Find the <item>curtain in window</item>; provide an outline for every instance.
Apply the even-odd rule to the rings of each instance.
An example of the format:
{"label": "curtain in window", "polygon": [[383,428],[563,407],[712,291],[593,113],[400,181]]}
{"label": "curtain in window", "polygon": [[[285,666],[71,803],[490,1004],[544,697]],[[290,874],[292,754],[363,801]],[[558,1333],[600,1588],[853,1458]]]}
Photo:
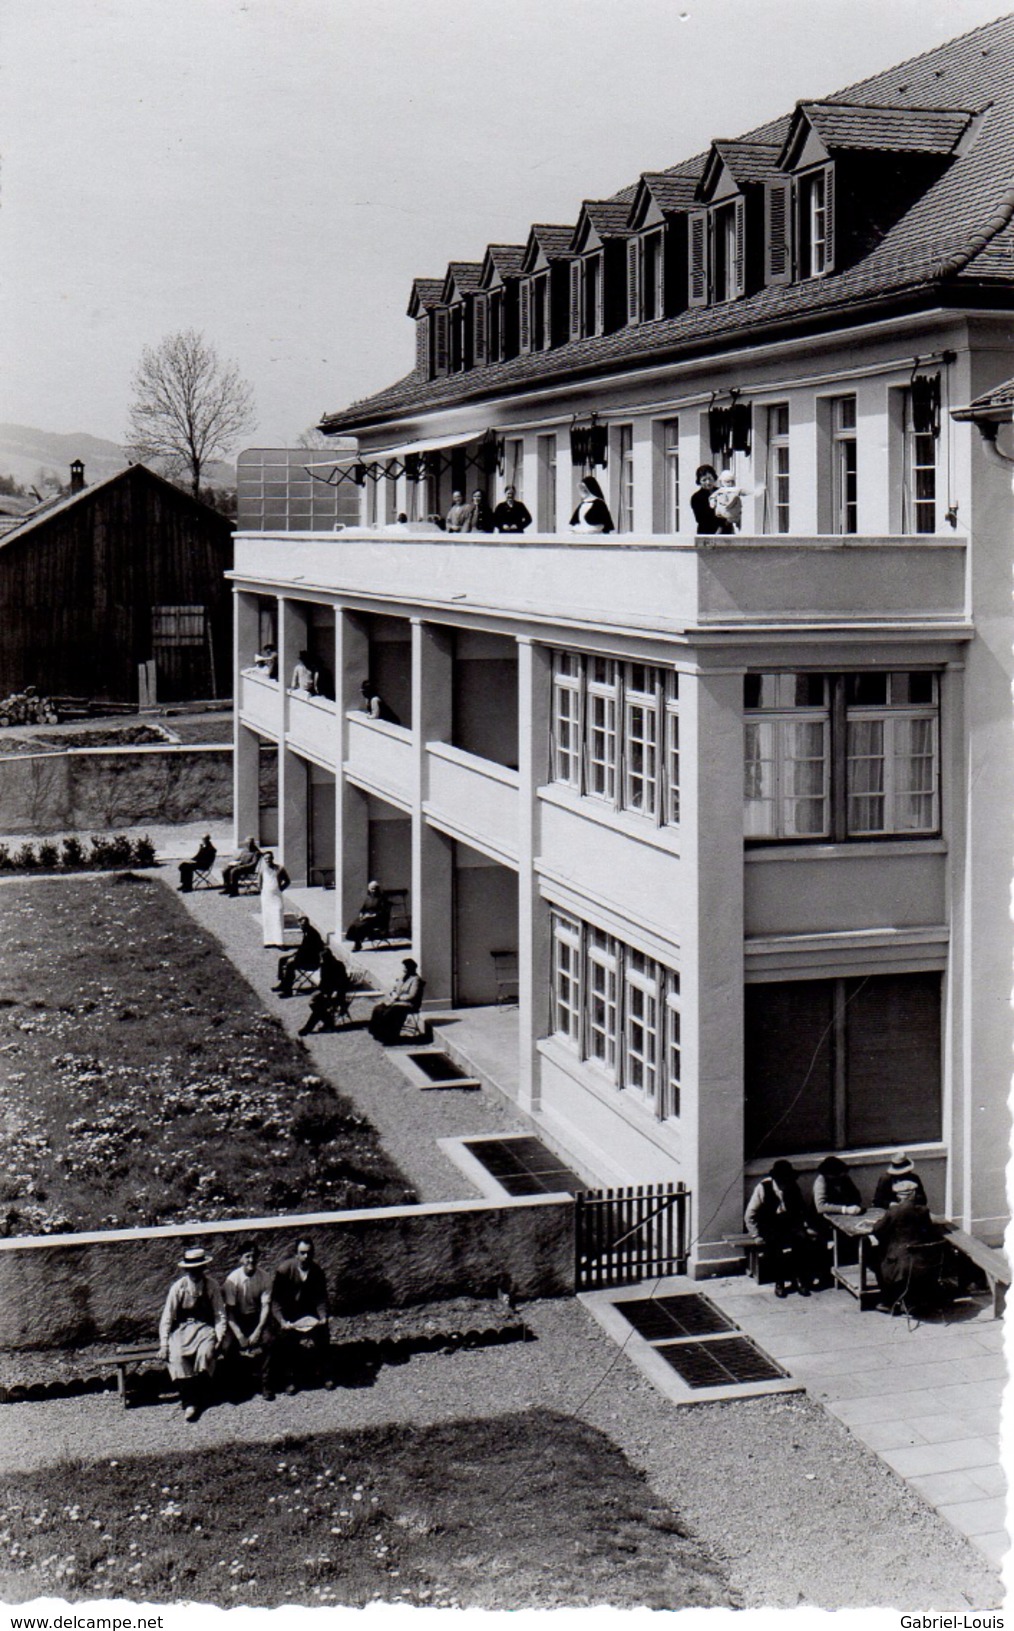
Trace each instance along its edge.
{"label": "curtain in window", "polygon": [[825,766],[825,730],[822,721],[807,721],[783,726],[788,738],[788,762],[785,768],[785,779],[789,794],[786,800],[786,831],[791,834],[812,836],[824,832],[826,825],[825,796],[826,773]]}
{"label": "curtain in window", "polygon": [[930,718],[904,718],[894,721],[895,830],[931,831],[935,824],[934,798],[936,766],[935,745],[935,721]]}
{"label": "curtain in window", "polygon": [[882,720],[854,720],[849,722],[847,731],[848,745],[847,783],[848,787],[848,826],[850,833],[884,831],[885,799],[884,725]]}

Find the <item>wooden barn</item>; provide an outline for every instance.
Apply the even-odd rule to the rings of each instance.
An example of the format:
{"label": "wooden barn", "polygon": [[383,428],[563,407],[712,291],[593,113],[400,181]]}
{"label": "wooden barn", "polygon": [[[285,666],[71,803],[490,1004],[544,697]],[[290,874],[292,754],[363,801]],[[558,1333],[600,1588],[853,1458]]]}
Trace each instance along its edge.
{"label": "wooden barn", "polygon": [[69,495],[41,506],[0,537],[0,698],[31,685],[42,694],[141,703],[228,697],[231,689],[231,596],[223,576],[232,564],[232,522],[139,463],[87,487],[81,464],[74,461]]}

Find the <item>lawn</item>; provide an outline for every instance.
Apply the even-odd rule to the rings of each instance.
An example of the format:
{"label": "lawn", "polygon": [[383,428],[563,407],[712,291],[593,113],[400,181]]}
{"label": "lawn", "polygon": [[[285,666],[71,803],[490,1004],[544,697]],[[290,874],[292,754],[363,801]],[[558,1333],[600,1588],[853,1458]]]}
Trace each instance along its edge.
{"label": "lawn", "polygon": [[0,925],[7,977],[0,1005],[0,1215],[6,1235],[171,1223],[403,1203],[416,1198],[355,1106],[311,1072],[309,1056],[263,1008],[220,950],[158,882],[131,874],[12,883],[0,887]]}
{"label": "lawn", "polygon": [[0,1597],[7,1604],[54,1593],[74,1601],[111,1596],[158,1603],[186,1600],[225,1606],[332,1605],[361,1606],[376,1600],[428,1606],[506,1609],[596,1605],[665,1609],[732,1604],[725,1583],[699,1543],[684,1536],[677,1520],[606,1436],[568,1415],[533,1409],[527,1413],[423,1428],[400,1425],[178,1454],[58,1467],[8,1480],[0,1507]]}

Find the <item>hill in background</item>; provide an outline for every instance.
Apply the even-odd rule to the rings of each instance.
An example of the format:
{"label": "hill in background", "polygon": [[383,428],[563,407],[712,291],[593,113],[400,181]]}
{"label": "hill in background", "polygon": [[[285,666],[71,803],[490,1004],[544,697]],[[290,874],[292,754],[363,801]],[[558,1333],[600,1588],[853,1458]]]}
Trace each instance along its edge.
{"label": "hill in background", "polygon": [[[62,485],[68,481],[70,462],[79,457],[85,465],[85,480],[89,484],[105,479],[126,467],[129,461],[119,443],[85,433],[59,433],[3,422],[0,426],[0,474],[12,476],[18,483],[27,486],[38,485],[40,476],[51,473]],[[207,466],[201,481],[217,487],[234,487],[237,480],[234,464],[218,461]]]}

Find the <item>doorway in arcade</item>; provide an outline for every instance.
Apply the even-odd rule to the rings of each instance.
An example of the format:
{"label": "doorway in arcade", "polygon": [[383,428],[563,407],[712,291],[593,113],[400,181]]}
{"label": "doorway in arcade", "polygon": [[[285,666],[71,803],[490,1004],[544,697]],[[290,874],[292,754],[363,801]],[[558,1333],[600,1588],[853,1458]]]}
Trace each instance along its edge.
{"label": "doorway in arcade", "polygon": [[459,841],[453,841],[453,977],[455,1006],[495,1005],[497,998],[496,968],[493,953],[518,952],[518,877],[513,870]]}
{"label": "doorway in arcade", "polygon": [[332,887],[334,881],[336,848],[335,850],[336,794],[334,773],[314,763],[308,762],[309,780],[307,807],[307,880],[312,885]]}

